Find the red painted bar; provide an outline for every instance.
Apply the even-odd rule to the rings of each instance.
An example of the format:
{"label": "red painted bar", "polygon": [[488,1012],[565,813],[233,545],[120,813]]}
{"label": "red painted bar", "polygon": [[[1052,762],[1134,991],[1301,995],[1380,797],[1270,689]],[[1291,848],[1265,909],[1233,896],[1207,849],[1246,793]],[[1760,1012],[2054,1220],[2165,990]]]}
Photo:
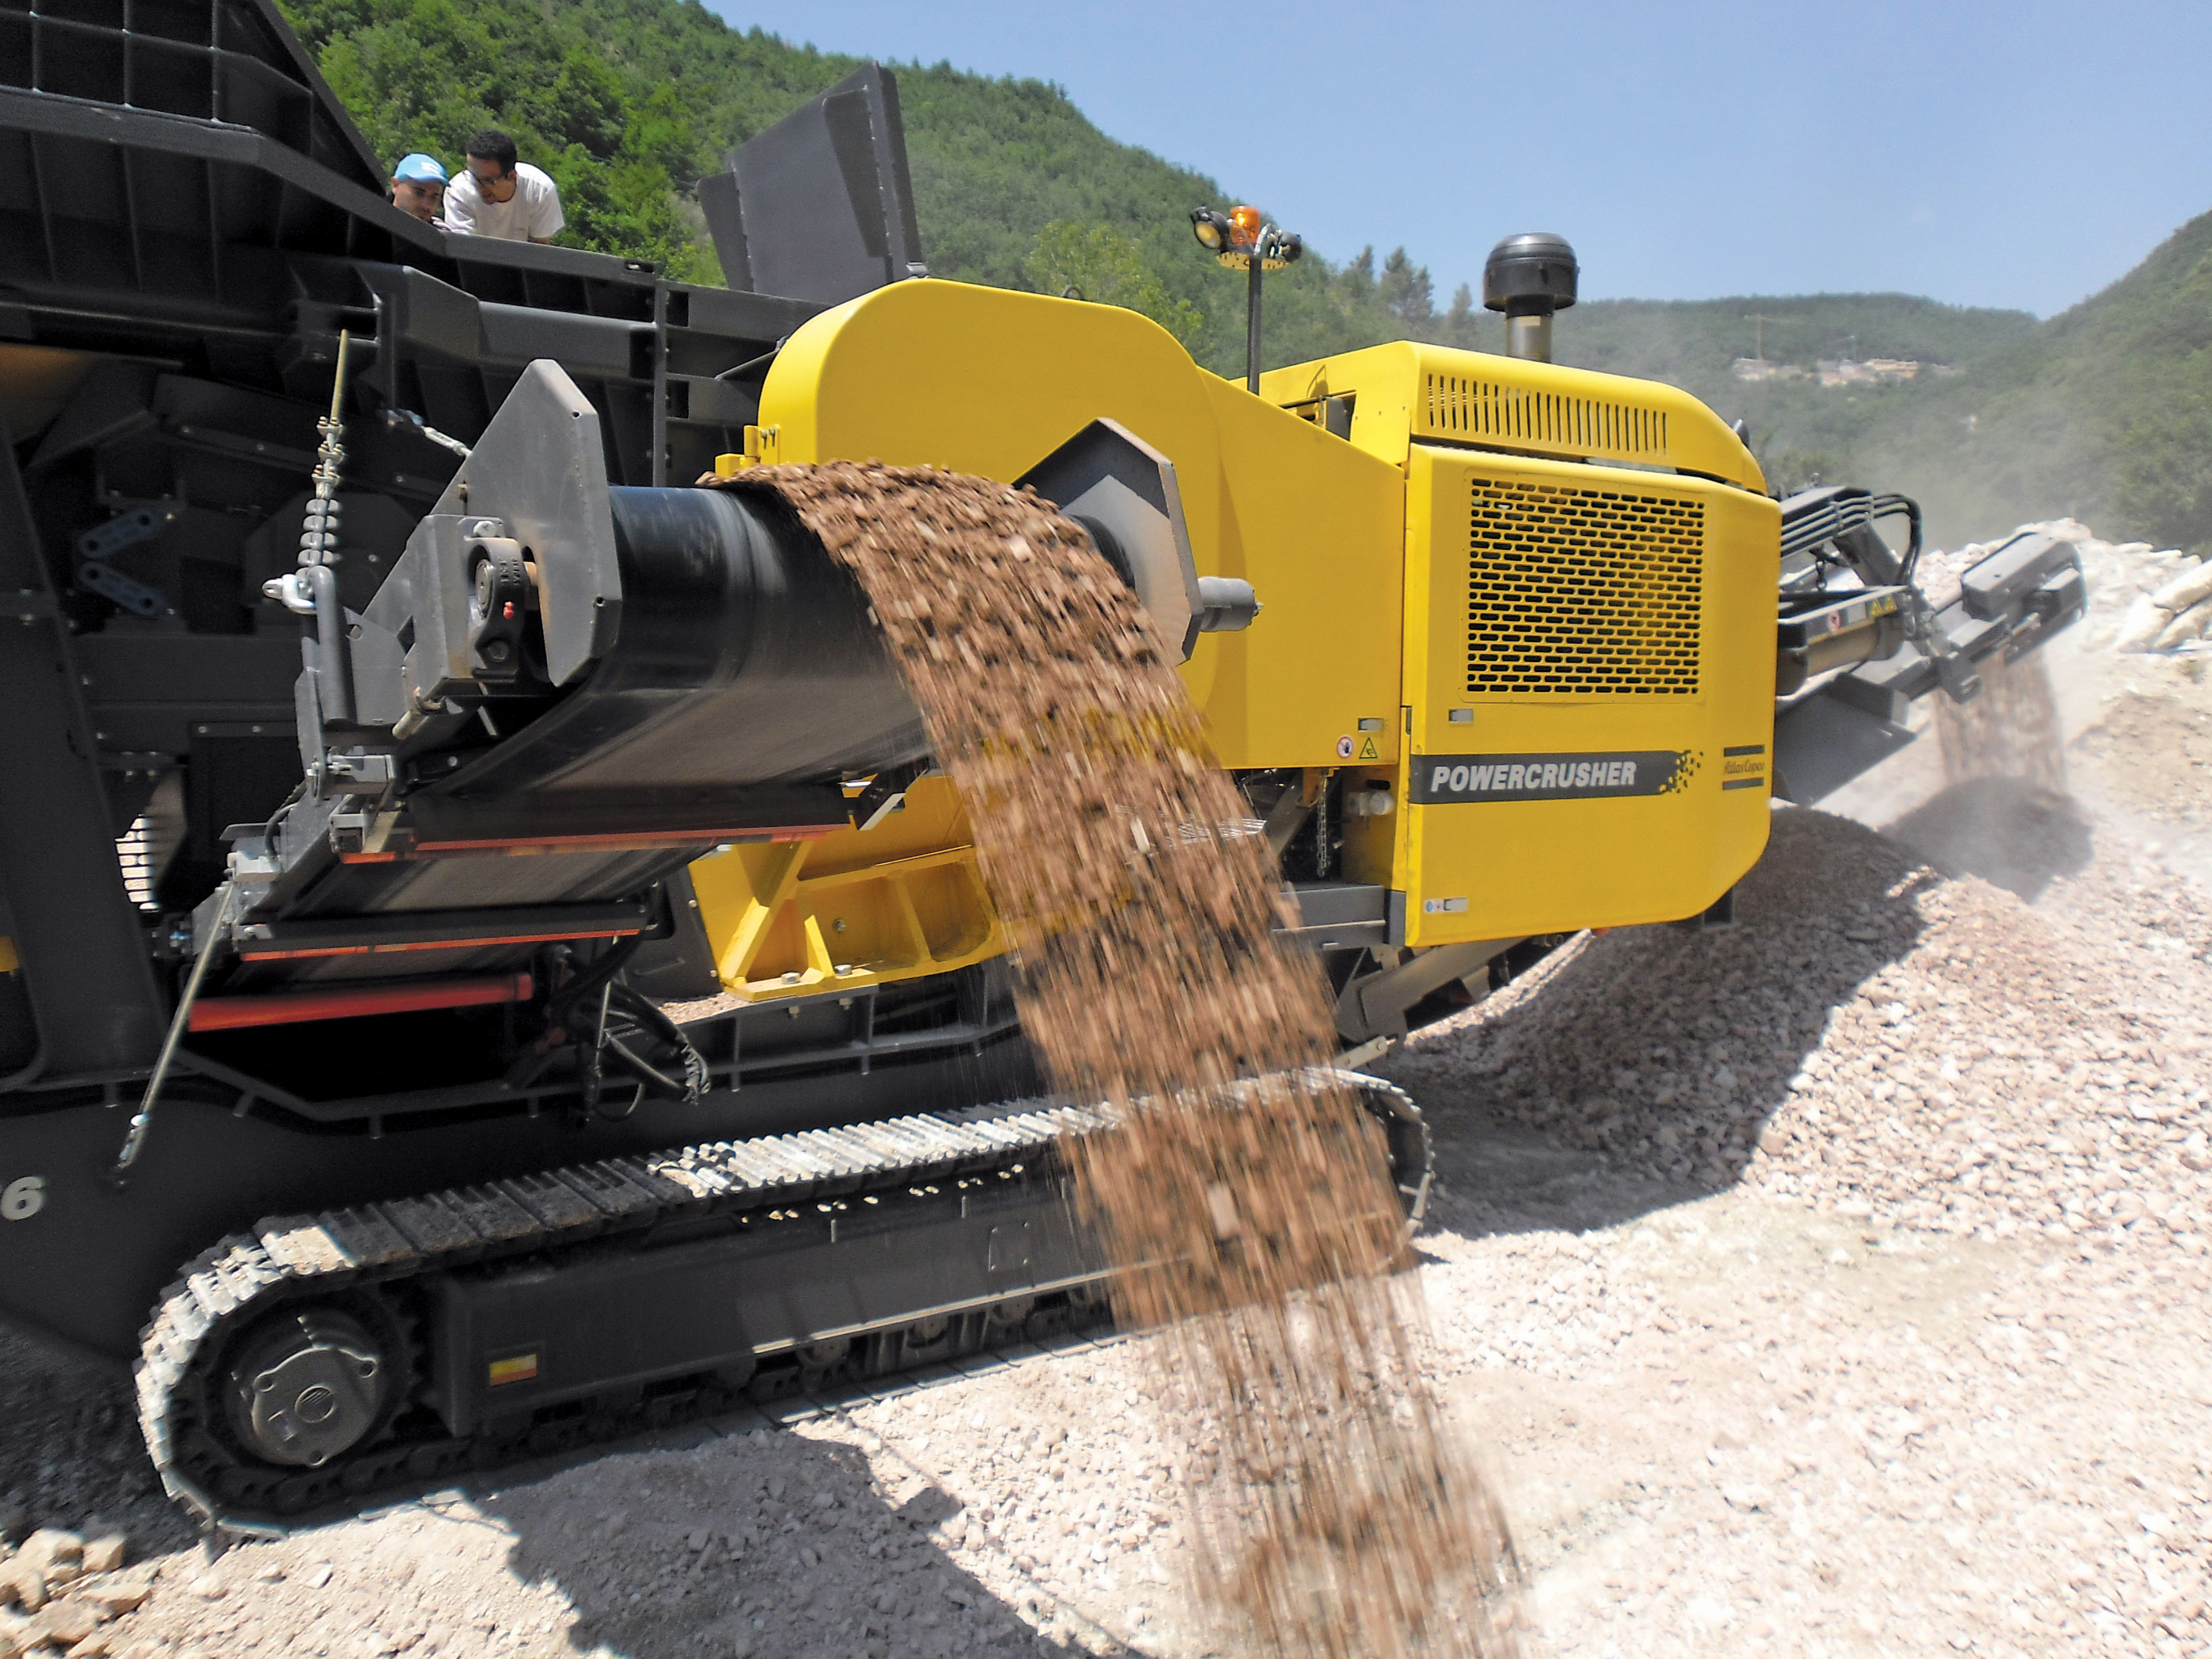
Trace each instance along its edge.
{"label": "red painted bar", "polygon": [[192,1006],[188,1029],[198,1033],[274,1024],[525,1001],[532,994],[532,978],[528,973],[425,981],[411,984],[386,984],[283,992],[258,995],[201,999]]}

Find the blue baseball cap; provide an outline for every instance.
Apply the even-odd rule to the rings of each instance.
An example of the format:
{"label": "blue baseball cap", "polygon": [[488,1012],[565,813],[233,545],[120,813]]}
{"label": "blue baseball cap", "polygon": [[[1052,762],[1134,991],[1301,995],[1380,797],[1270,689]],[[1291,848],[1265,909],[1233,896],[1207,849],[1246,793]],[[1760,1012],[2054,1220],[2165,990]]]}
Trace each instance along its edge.
{"label": "blue baseball cap", "polygon": [[434,181],[442,184],[449,182],[446,169],[434,157],[422,153],[412,153],[402,159],[398,165],[392,176],[401,181],[422,182]]}

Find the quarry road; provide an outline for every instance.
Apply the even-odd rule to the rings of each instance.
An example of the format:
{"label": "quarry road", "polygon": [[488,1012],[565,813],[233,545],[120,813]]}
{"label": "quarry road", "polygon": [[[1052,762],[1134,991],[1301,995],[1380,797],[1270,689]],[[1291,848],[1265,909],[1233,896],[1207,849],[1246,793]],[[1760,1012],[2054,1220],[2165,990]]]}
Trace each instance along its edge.
{"label": "quarry road", "polygon": [[[1429,1366],[1507,1497],[1526,1573],[1524,1627],[1531,1656],[2212,1654],[2212,921],[2203,891],[2093,807],[2055,793],[1970,776],[1899,811],[1896,828],[1944,865],[1847,818],[1784,808],[1731,930],[1632,929],[1580,939],[1489,1002],[1422,1034],[1378,1066],[1425,1103],[1437,1138],[1440,1188],[1417,1247]],[[35,1534],[0,1569],[0,1601],[44,1561],[55,1603],[0,1617],[0,1649],[164,1656],[600,1655],[668,1659],[1084,1651],[1183,1656],[1237,1650],[1192,1621],[1176,1486],[1146,1404],[1143,1338],[1035,1350],[776,1422],[739,1417],[598,1462],[520,1474],[209,1559],[151,1487],[130,1420],[127,1378],[9,1340],[0,1363],[0,1529],[127,1534],[136,1565],[70,1579],[70,1541]],[[2126,764],[2130,719],[2103,719],[2069,753],[2077,788]],[[2186,674],[2124,669],[2166,702],[2148,730],[2193,729],[2207,696]]]}

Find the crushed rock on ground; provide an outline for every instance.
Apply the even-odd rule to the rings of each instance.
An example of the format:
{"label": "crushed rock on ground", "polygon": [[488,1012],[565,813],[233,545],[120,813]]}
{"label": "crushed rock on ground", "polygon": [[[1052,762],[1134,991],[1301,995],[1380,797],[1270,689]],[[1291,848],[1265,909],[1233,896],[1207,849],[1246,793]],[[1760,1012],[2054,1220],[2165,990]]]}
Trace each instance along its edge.
{"label": "crushed rock on ground", "polygon": [[2127,653],[2189,652],[2212,623],[2212,575],[2199,554],[2137,542],[2113,544],[2077,520],[2067,519],[2023,523],[1998,542],[1966,544],[1954,550],[1929,550],[1921,556],[1915,576],[1925,594],[1940,607],[1957,598],[1960,579],[1966,569],[2012,536],[2041,533],[2072,545],[2081,564],[2088,599],[2086,629],[2089,649]]}
{"label": "crushed rock on ground", "polygon": [[[2019,532],[2045,532],[2072,544],[2081,556],[2089,588],[2087,616],[2006,674],[1984,663],[1984,677],[2017,678],[2047,696],[2063,744],[2020,772],[2016,781],[2033,779],[2071,799],[2058,805],[2076,813],[2083,807],[2117,834],[2143,844],[2174,869],[2212,887],[2212,639],[2195,638],[2165,650],[2138,649],[2123,625],[2138,605],[2185,581],[2212,585],[2212,571],[2184,552],[2106,541],[2075,520],[2021,525]],[[1913,704],[1906,726],[1921,740],[1822,804],[1835,811],[1887,829],[1923,852],[1936,853],[1899,821],[1945,788],[1948,738],[1960,723],[1936,696]],[[1917,575],[1931,600],[1940,605],[1956,597],[1959,574],[1990,548],[1972,546],[1923,555]],[[2027,896],[2039,896],[1985,860],[1968,856],[1963,865]],[[1948,851],[1970,852],[1984,828],[1966,824]],[[2212,622],[2212,593],[2188,613]]]}
{"label": "crushed rock on ground", "polygon": [[2124,806],[2164,836],[2195,839],[2212,825],[2212,684],[2206,683],[2207,657],[2120,659],[2094,718],[2072,741],[2069,753],[2087,787]]}
{"label": "crushed rock on ground", "polygon": [[[2037,794],[2020,813],[1984,779],[1971,799],[1926,802],[1917,853],[1846,819],[1784,809],[1730,930],[1642,928],[1581,939],[1492,1000],[1421,1034],[1379,1066],[1423,1100],[1437,1136],[1440,1185],[1418,1247],[1428,1364],[1442,1395],[1505,1495],[1530,1575],[1530,1652],[1595,1659],[1729,1655],[2212,1654],[2212,1160],[2206,1055],[2212,1039],[2212,928],[2201,890],[2079,805]],[[207,1560],[165,1521],[131,1510],[145,1604],[103,1621],[76,1651],[138,1656],[596,1656],[664,1659],[1088,1651],[1187,1659],[1222,1649],[1193,1615],[1183,1520],[1148,1403],[1140,1339],[1074,1343],[842,1401],[782,1428],[748,1417],[572,1468],[452,1492]],[[15,1526],[73,1529],[118,1505],[129,1416],[45,1449],[52,1415],[0,1419],[0,1476],[25,1502]],[[2037,902],[1960,870],[2019,820],[2009,858]],[[26,1350],[1,1385],[11,1404],[64,1371]],[[65,1372],[80,1426],[125,1384]]]}

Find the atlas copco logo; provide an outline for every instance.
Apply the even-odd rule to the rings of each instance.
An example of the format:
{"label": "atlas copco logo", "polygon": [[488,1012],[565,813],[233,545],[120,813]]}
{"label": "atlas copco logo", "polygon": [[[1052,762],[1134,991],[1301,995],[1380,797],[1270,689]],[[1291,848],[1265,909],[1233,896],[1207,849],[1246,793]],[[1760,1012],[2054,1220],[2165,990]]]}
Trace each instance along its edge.
{"label": "atlas copco logo", "polygon": [[1653,796],[1683,788],[1697,769],[1698,757],[1686,750],[1586,753],[1441,756],[1418,757],[1414,759],[1411,797],[1414,803],[1433,805],[1471,802]]}

